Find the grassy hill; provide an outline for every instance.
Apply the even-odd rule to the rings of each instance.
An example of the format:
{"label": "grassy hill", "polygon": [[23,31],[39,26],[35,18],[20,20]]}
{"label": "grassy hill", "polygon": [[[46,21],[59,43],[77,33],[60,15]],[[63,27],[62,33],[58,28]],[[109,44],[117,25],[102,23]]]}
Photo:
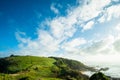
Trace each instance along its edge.
{"label": "grassy hill", "polygon": [[80,62],[74,60],[64,59],[65,58],[49,57],[50,58],[44,57],[28,56],[10,56],[12,57],[0,58],[0,80],[88,80],[88,77],[87,76],[82,74],[80,71],[90,70],[94,70],[94,69],[87,66]]}

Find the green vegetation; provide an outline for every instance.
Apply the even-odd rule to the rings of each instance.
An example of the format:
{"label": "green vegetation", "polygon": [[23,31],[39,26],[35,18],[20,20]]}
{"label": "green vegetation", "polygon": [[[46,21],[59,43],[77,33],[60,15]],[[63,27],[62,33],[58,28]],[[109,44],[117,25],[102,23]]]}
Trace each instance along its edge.
{"label": "green vegetation", "polygon": [[62,58],[50,57],[49,58],[45,57],[28,56],[16,56],[12,55],[12,56],[4,58],[0,58],[0,80],[88,80],[88,76],[82,74],[80,71],[90,70],[94,70],[94,69],[84,65],[85,64],[83,64],[79,62],[74,60],[70,60]]}
{"label": "green vegetation", "polygon": [[111,79],[107,77],[107,76],[100,72],[93,74],[90,78],[89,80],[109,80]]}
{"label": "green vegetation", "polygon": [[63,58],[51,57],[52,58],[56,60],[56,61],[57,62],[53,63],[59,67],[64,66],[66,66],[73,70],[85,71],[89,71],[87,70],[91,71],[95,71],[95,69],[91,67],[89,67],[80,62],[75,60],[71,60]]}

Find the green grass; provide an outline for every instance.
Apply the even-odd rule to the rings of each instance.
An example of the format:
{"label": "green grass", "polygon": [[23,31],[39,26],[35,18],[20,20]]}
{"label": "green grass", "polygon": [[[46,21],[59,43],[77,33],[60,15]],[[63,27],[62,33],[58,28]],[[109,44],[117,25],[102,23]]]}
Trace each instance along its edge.
{"label": "green grass", "polygon": [[52,66],[55,61],[54,59],[50,58],[41,57],[27,56],[21,56],[17,57],[9,57],[4,59],[4,62],[7,63],[4,67],[6,69],[4,70],[7,74],[7,72],[14,73],[26,70],[34,66],[39,65],[45,67],[47,67]]}
{"label": "green grass", "polygon": [[[66,78],[68,79],[67,75],[68,76],[69,76],[71,80],[75,79],[75,77],[73,76],[72,75],[74,71],[74,74],[77,74],[76,78],[77,77],[84,77],[83,75],[79,73],[79,69],[80,71],[81,69],[86,70],[84,69],[88,70],[87,66],[86,66],[83,64],[79,62],[74,60],[70,60],[62,58],[48,57],[50,58],[44,57],[28,56],[10,56],[12,57],[1,58],[0,61],[0,80],[40,80],[38,79],[43,80],[67,80],[63,78]],[[61,74],[66,74],[66,76],[65,76]],[[78,79],[76,79],[76,80],[80,80]],[[77,69],[78,71],[76,71]],[[85,80],[87,80],[86,78]]]}

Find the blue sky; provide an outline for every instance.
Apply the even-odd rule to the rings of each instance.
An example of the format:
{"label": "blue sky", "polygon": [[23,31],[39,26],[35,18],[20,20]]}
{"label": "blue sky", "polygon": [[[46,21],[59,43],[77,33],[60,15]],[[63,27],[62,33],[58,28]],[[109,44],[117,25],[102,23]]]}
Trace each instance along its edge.
{"label": "blue sky", "polygon": [[[65,5],[69,2],[66,0],[65,2],[57,0],[34,0],[36,1],[32,0],[1,0],[0,3],[0,37],[1,35],[0,44],[0,50],[3,51],[7,50],[9,48],[16,48],[18,44],[18,40],[17,42],[15,35],[15,32],[18,31],[26,32],[27,35],[32,37],[34,39],[37,35],[35,33],[36,29],[40,23],[46,19],[47,18],[52,18],[56,16],[56,14],[53,14],[55,13],[51,11],[50,7],[52,3],[59,3],[63,5]],[[59,8],[63,10],[62,12],[61,10],[62,15],[65,15],[64,9],[68,7],[66,6],[63,7],[65,8]],[[75,4],[75,1],[71,0],[69,1],[70,3],[68,4],[72,5]]]}
{"label": "blue sky", "polygon": [[[0,52],[0,56],[9,56],[10,54],[25,55],[49,56],[57,56],[71,58],[75,59],[79,59],[79,57],[83,56],[89,60],[93,60],[92,57],[96,56],[97,57],[93,59],[97,59],[103,55],[104,55],[105,59],[107,58],[106,62],[107,61],[111,61],[111,55],[117,55],[113,57],[117,62],[119,58],[116,56],[119,56],[120,46],[120,0],[1,0],[0,3]],[[90,56],[90,58],[87,57]]]}

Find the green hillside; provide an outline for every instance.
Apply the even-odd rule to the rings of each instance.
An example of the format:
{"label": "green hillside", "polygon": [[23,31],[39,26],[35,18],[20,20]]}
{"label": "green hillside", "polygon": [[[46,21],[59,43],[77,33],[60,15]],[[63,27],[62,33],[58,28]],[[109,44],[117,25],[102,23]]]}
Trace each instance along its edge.
{"label": "green hillside", "polygon": [[94,69],[84,65],[83,63],[73,60],[66,59],[62,58],[50,57],[49,58],[45,57],[27,56],[10,56],[12,57],[0,58],[0,80],[88,80],[88,76],[82,74],[80,71],[90,70],[94,70]]}

